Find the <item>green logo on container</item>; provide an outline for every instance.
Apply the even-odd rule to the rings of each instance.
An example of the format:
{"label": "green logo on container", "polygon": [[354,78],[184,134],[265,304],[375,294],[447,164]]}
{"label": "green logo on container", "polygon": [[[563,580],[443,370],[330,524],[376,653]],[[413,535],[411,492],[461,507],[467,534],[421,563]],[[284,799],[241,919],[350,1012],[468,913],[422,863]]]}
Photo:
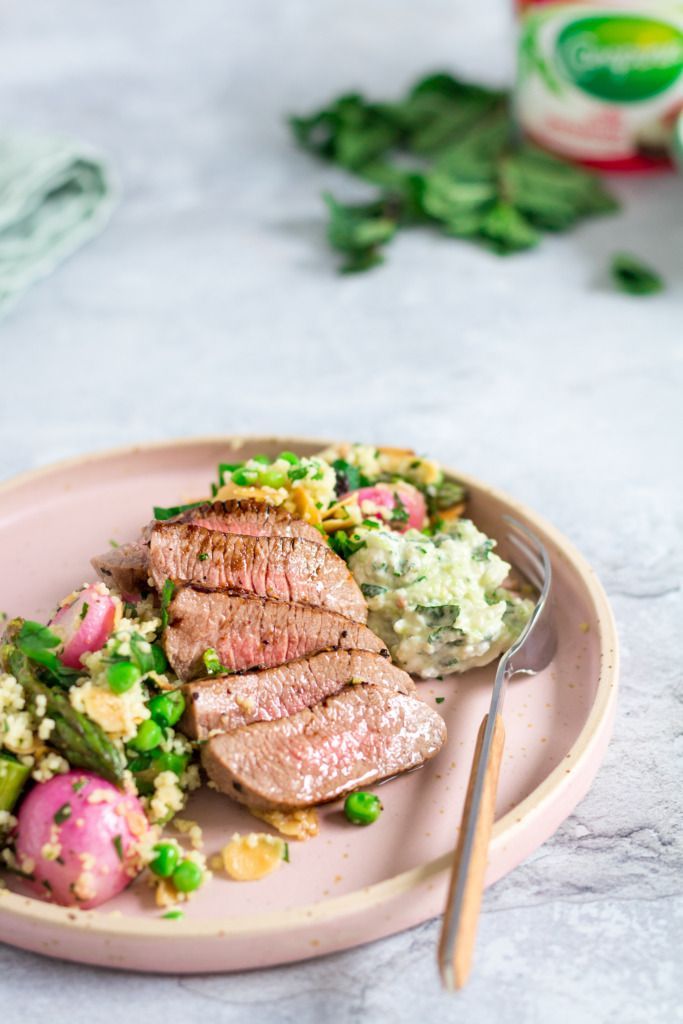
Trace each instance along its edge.
{"label": "green logo on container", "polygon": [[683,33],[671,24],[639,16],[592,16],[575,21],[564,27],[557,40],[557,49],[560,65],[572,81],[582,90],[596,97],[614,102],[631,103],[649,99],[667,90],[678,78],[683,70]]}

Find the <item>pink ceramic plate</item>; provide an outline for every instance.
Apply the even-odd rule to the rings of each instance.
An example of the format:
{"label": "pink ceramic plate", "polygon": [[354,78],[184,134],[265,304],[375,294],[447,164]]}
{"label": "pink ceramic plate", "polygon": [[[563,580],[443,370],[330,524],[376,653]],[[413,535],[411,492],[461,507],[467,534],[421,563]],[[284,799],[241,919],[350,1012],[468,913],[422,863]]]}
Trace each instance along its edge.
{"label": "pink ceramic plate", "polygon": [[[363,830],[349,826],[336,804],[323,809],[320,837],[303,844],[291,843],[291,863],[262,881],[242,884],[217,876],[188,904],[183,920],[163,920],[143,879],[99,911],[80,911],[53,906],[9,890],[0,891],[0,940],[56,957],[128,969],[186,973],[254,968],[306,958],[387,936],[439,914],[445,898],[448,866],[461,813],[476,732],[488,705],[495,666],[437,682],[420,682],[418,691],[445,716],[449,734],[447,746],[426,768],[382,786],[383,815],[379,824]],[[559,643],[555,662],[540,676],[513,681],[505,703],[506,744],[487,882],[500,878],[549,837],[585,794],[597,770],[609,738],[617,690],[617,644],[612,616],[602,588],[588,564],[560,534],[530,511],[475,480],[454,473],[471,491],[470,515],[481,528],[495,537],[506,511],[527,522],[544,540],[553,558]],[[324,444],[295,438],[228,439],[222,438],[151,445],[82,458],[24,475],[0,487],[0,609],[45,621],[56,600],[93,575],[88,558],[107,547],[110,538],[122,541],[135,536],[155,505],[170,505],[205,494],[218,462],[288,449],[311,455]],[[217,851],[234,832],[265,828],[227,798],[205,788],[193,797],[185,814],[203,825],[207,854]]]}

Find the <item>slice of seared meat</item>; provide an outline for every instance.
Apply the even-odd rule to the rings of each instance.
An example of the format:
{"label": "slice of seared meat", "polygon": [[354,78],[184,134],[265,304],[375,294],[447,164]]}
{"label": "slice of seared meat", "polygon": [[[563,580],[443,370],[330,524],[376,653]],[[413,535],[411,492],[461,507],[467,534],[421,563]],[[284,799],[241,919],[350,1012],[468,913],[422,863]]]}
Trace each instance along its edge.
{"label": "slice of seared meat", "polygon": [[259,809],[287,811],[311,806],[336,799],[361,785],[365,786],[420,765],[439,751],[446,738],[445,724],[439,715],[416,697],[380,685],[351,686],[316,706],[275,722],[258,722],[212,738],[202,748],[202,764],[217,788],[240,802]]}
{"label": "slice of seared meat", "polygon": [[316,652],[340,647],[388,654],[383,641],[365,626],[320,607],[282,603],[250,595],[237,595],[224,592],[203,592],[184,586],[177,591],[168,608],[168,625],[163,634],[163,646],[174,671],[184,681],[206,674],[202,656],[208,647],[216,650],[221,663],[228,671],[242,671],[250,668],[275,666]]}
{"label": "slice of seared meat", "polygon": [[[174,523],[192,523],[218,532],[257,536],[273,536],[300,537],[316,544],[326,544],[325,539],[317,529],[308,522],[294,517],[284,509],[252,500],[207,502],[189,509],[168,521]],[[149,589],[149,542],[155,521],[144,527],[139,539],[92,558],[91,563],[98,574],[105,582],[112,584],[124,593],[134,596]]]}
{"label": "slice of seared meat", "polygon": [[267,536],[300,537],[313,543],[325,544],[326,540],[316,528],[304,520],[296,518],[283,508],[252,500],[217,501],[208,502],[185,511],[169,522],[195,523],[195,525],[220,532],[240,534],[247,536]]}
{"label": "slice of seared meat", "polygon": [[149,589],[148,580],[149,546],[142,539],[112,549],[92,559],[91,563],[96,572],[105,583],[113,585],[123,594],[130,597],[135,597]]}
{"label": "slice of seared meat", "polygon": [[255,672],[207,678],[185,684],[183,690],[186,702],[186,711],[182,721],[182,729],[190,738],[205,739],[211,733],[217,731],[227,732],[256,721],[271,721],[292,715],[340,691],[348,684],[373,683],[408,693],[414,692],[415,684],[409,675],[379,654],[362,651],[335,650],[323,652],[283,665]]}
{"label": "slice of seared meat", "polygon": [[159,591],[167,579],[206,588],[250,593],[277,600],[325,607],[362,623],[366,623],[368,610],[362,594],[344,561],[325,544],[315,544],[298,537],[242,536],[210,530],[191,524],[157,523],[152,534],[150,552],[150,573]]}

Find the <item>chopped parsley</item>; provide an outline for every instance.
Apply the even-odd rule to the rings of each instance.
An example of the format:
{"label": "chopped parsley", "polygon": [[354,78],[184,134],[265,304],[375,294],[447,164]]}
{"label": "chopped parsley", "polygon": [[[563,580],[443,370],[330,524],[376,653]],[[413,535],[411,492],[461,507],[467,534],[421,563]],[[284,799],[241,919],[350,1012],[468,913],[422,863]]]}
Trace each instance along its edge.
{"label": "chopped parsley", "polygon": [[71,804],[67,802],[60,807],[55,813],[53,817],[54,824],[60,825],[71,817],[72,813],[72,809]]}
{"label": "chopped parsley", "polygon": [[123,861],[124,857],[123,850],[123,843],[121,835],[116,835],[112,840],[113,845],[115,849],[117,856],[120,861]]}
{"label": "chopped parsley", "polygon": [[388,588],[380,585],[365,583],[361,583],[360,588],[364,596],[370,599],[380,595],[386,593]]}
{"label": "chopped parsley", "polygon": [[436,697],[434,701],[438,704],[444,703],[445,699],[444,697]]}
{"label": "chopped parsley", "polygon": [[203,552],[198,555],[198,560],[200,561],[204,561],[208,560],[209,556],[209,552]]}
{"label": "chopped parsley", "polygon": [[171,910],[162,915],[162,919],[173,920],[180,920],[185,916],[181,910]]}
{"label": "chopped parsley", "polygon": [[290,863],[290,856],[289,843],[285,842],[284,844],[282,858],[285,862]]}
{"label": "chopped parsley", "polygon": [[87,783],[87,779],[83,778],[78,779],[72,783],[72,790],[76,793],[80,791]]}
{"label": "chopped parsley", "polygon": [[85,619],[89,609],[89,604],[86,602],[84,602],[78,617],[81,621]]}
{"label": "chopped parsley", "polygon": [[492,550],[494,546],[494,541],[490,539],[486,539],[483,543],[472,550],[472,559],[475,561],[485,561],[489,559]]}
{"label": "chopped parsley", "polygon": [[207,648],[202,655],[203,662],[208,675],[224,674],[231,672],[221,662],[216,650],[212,648]]}

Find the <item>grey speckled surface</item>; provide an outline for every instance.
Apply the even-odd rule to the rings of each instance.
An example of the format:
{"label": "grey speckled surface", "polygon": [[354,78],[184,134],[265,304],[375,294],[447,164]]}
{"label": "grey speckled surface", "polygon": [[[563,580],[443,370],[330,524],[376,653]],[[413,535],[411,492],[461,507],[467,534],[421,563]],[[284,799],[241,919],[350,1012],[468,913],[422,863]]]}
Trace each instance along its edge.
{"label": "grey speckled surface", "polygon": [[[466,992],[450,1002],[437,989],[434,966],[435,922],[364,949],[299,966],[236,977],[133,978],[37,958],[6,947],[0,951],[3,1024],[42,1019],[95,1023],[134,1018],[150,1023],[193,1018],[209,1022],[436,1021],[596,1024],[681,1021],[683,913],[681,822],[680,533],[681,367],[683,188],[673,177],[620,183],[626,212],[547,243],[540,252],[504,261],[453,242],[418,233],[399,240],[384,271],[341,281],[323,244],[319,191],[343,181],[290,147],[282,116],[356,84],[390,95],[423,70],[442,65],[500,82],[511,75],[510,26],[505,4],[457,0],[253,1],[92,5],[85,0],[35,0],[5,7],[0,42],[0,115],[3,126],[70,133],[99,144],[113,156],[123,180],[126,198],[105,235],[32,291],[2,324],[1,476],[82,451],[143,439],[215,432],[286,431],[409,443],[502,486],[556,522],[595,564],[613,600],[623,643],[622,692],[614,740],[590,795],[548,844],[486,895],[476,974]],[[654,260],[671,284],[663,297],[635,301],[609,292],[603,279],[606,257],[624,246]]]}

